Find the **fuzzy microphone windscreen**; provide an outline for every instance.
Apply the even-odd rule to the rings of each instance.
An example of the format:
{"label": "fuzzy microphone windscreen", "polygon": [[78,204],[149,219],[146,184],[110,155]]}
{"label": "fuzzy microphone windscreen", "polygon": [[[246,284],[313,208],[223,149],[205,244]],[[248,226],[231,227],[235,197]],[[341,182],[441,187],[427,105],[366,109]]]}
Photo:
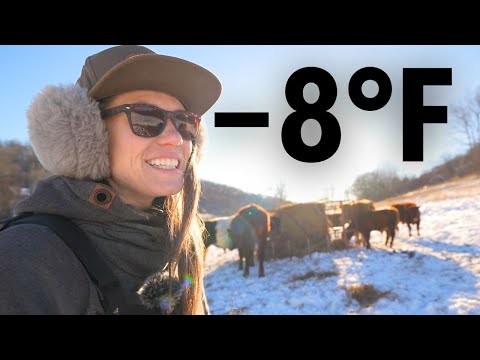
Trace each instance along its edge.
{"label": "fuzzy microphone windscreen", "polygon": [[155,310],[159,310],[164,314],[168,315],[178,313],[178,305],[186,284],[181,284],[177,277],[172,279],[172,290],[170,295],[169,290],[169,276],[167,271],[162,273],[158,272],[150,276],[145,282],[138,292],[142,304],[148,309]]}

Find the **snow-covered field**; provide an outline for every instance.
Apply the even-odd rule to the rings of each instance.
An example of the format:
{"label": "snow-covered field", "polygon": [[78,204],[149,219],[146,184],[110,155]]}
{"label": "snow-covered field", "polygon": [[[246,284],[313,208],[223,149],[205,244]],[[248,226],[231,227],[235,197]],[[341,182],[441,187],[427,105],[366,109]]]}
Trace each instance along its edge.
{"label": "snow-covered field", "polygon": [[378,231],[372,232],[371,240],[372,250],[356,247],[347,250],[324,253],[314,253],[302,258],[289,258],[265,262],[266,277],[259,279],[257,266],[252,268],[250,278],[244,278],[238,268],[238,254],[236,250],[226,252],[212,245],[208,250],[205,285],[212,315],[229,314],[480,314],[480,179],[474,178],[468,186],[465,182],[449,186],[439,186],[435,196],[433,191],[412,193],[402,200],[414,200],[420,205],[422,219],[419,237],[414,230],[410,239],[406,225],[400,224],[400,230],[395,237],[393,249],[384,247],[384,239]]}

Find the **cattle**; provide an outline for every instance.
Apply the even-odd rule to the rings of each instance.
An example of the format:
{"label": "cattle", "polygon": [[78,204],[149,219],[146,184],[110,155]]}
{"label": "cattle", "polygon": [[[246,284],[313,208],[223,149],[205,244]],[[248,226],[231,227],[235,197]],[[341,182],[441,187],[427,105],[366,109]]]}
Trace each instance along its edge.
{"label": "cattle", "polygon": [[[231,221],[228,231],[235,247],[238,248],[239,256],[239,270],[244,269],[243,276],[248,278],[249,274],[249,267],[254,265],[254,254],[256,248],[257,257],[259,265],[259,277],[265,276],[264,266],[266,242],[271,228],[270,217],[270,213],[258,204],[249,204],[239,209]],[[245,266],[243,266],[243,260],[245,257]]]}
{"label": "cattle", "polygon": [[369,200],[364,199],[360,200],[352,201],[342,203],[340,206],[342,210],[343,219],[343,223],[351,223],[355,224],[358,220],[359,215],[363,213],[376,210],[375,209],[373,202]]}
{"label": "cattle", "polygon": [[376,230],[387,233],[385,245],[387,246],[389,242],[392,248],[395,235],[395,230],[397,227],[399,220],[399,214],[398,209],[391,207],[385,209],[381,209],[373,211],[363,212],[358,215],[357,222],[354,229],[362,235],[364,245],[368,250],[371,246],[369,241],[370,237],[370,232]]}
{"label": "cattle", "polygon": [[232,249],[234,245],[228,233],[228,229],[233,216],[227,216],[223,217],[218,217],[209,219],[204,221],[205,225],[204,240],[206,248],[211,245],[216,245],[216,246],[228,249]]}
{"label": "cattle", "polygon": [[417,235],[420,236],[419,230],[420,222],[420,214],[419,207],[416,203],[412,202],[406,202],[402,203],[395,203],[390,205],[395,208],[399,211],[400,221],[402,223],[407,224],[409,232],[409,236],[412,237],[411,230],[411,224],[416,225],[417,231]]}
{"label": "cattle", "polygon": [[[205,225],[205,229],[203,233],[203,238],[206,249],[211,245],[214,245],[222,248],[231,250],[235,247],[233,242],[228,232],[228,229],[233,216],[227,216],[223,217],[218,217],[209,219],[204,221]],[[205,252],[206,257],[206,250]]]}
{"label": "cattle", "polygon": [[361,233],[356,229],[359,229],[359,220],[362,214],[368,213],[375,210],[373,202],[369,200],[365,199],[360,200],[345,202],[341,203],[342,215],[343,219],[342,222],[345,230],[343,232],[342,236],[346,247],[348,247],[350,238],[355,235],[358,245],[361,241]]}

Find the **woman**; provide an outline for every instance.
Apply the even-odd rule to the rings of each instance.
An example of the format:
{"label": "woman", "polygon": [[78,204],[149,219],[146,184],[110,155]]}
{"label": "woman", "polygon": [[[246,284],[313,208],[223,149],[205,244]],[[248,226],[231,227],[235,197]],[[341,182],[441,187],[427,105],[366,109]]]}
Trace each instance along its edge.
{"label": "woman", "polygon": [[[17,205],[15,214],[30,212],[61,215],[70,219],[83,230],[119,281],[129,303],[153,309],[156,299],[142,297],[149,285],[157,283],[168,289],[168,305],[159,313],[192,314],[208,313],[203,286],[203,224],[197,214],[200,185],[196,172],[202,145],[201,116],[218,100],[222,86],[215,76],[204,68],[181,59],[159,55],[142,46],[117,46],[88,57],[76,86],[47,87],[34,99],[28,112],[30,142],[41,163],[53,176],[38,182],[31,196]],[[77,257],[56,234],[44,226],[25,224],[11,227],[0,232],[0,313],[37,314],[103,314],[102,297]]]}

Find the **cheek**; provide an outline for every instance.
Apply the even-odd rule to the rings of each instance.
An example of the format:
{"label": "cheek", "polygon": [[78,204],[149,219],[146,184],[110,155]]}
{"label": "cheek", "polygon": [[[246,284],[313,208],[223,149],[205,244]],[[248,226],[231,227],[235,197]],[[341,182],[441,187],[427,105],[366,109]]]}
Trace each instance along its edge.
{"label": "cheek", "polygon": [[126,166],[131,165],[135,157],[135,155],[142,146],[136,142],[135,136],[131,132],[128,125],[126,129],[121,123],[115,124],[115,122],[108,124],[109,142],[108,149],[109,147],[109,159],[112,173],[122,169]]}
{"label": "cheek", "polygon": [[107,123],[108,135],[108,139],[109,143],[108,145],[110,165],[113,172],[118,165],[117,159],[121,158],[122,147],[120,145],[122,141],[121,137],[122,133],[121,128],[119,128],[118,124],[113,121],[109,119]]}

